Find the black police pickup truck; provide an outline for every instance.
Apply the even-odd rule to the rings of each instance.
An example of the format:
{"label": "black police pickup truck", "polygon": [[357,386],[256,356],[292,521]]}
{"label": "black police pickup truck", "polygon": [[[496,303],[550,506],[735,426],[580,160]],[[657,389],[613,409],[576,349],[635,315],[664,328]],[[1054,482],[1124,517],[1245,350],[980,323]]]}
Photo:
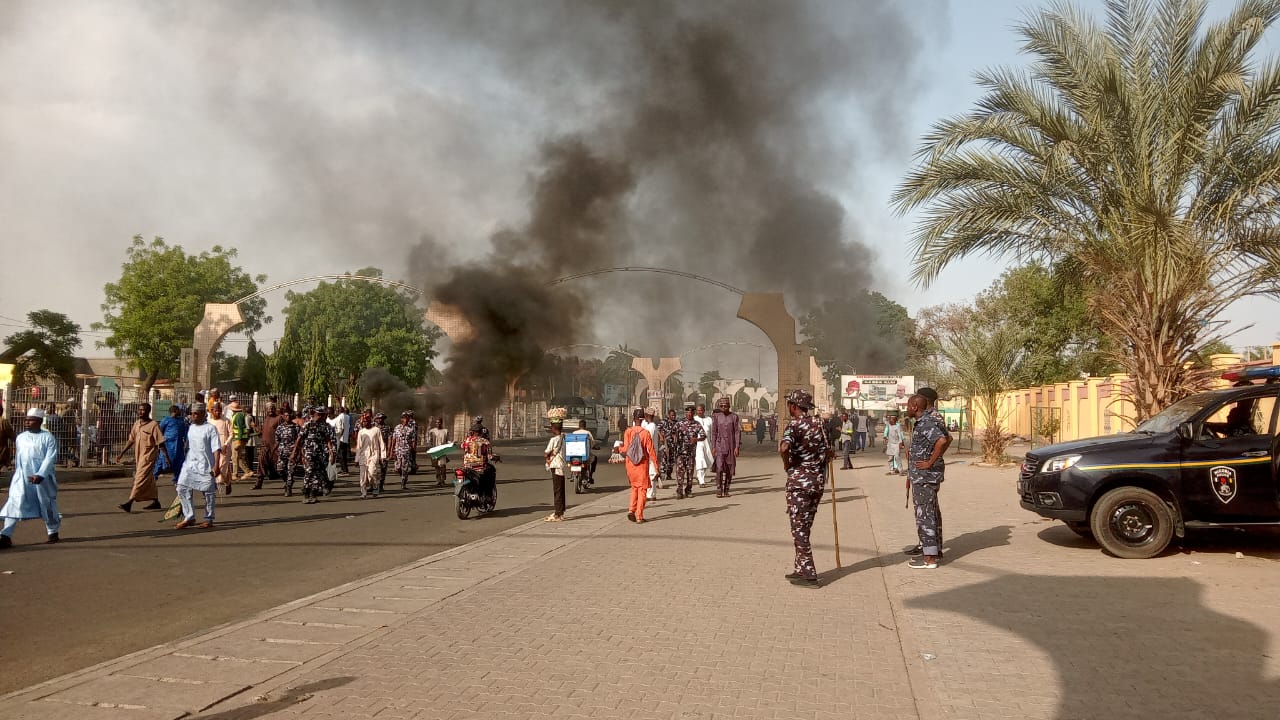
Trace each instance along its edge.
{"label": "black police pickup truck", "polygon": [[1062,520],[1079,535],[1095,538],[1105,551],[1120,558],[1150,558],[1164,551],[1175,534],[1182,538],[1187,528],[1218,526],[1280,525],[1280,500],[1277,493],[1277,396],[1280,384],[1261,384],[1211,391],[1184,398],[1135,428],[1133,432],[1057,444],[1035,449],[1024,458],[1017,485],[1022,507],[1048,518]]}

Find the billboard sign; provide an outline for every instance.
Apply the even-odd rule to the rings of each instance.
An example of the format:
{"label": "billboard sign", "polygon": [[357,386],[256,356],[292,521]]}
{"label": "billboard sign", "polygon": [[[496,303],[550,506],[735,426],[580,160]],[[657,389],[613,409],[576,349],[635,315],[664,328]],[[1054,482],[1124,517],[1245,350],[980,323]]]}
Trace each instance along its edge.
{"label": "billboard sign", "polygon": [[841,395],[844,406],[853,409],[897,411],[905,407],[907,398],[915,392],[915,376],[853,375],[842,375],[841,380]]}
{"label": "billboard sign", "polygon": [[624,406],[628,405],[628,388],[624,385],[619,385],[605,384],[603,390],[603,399],[602,404],[608,406]]}

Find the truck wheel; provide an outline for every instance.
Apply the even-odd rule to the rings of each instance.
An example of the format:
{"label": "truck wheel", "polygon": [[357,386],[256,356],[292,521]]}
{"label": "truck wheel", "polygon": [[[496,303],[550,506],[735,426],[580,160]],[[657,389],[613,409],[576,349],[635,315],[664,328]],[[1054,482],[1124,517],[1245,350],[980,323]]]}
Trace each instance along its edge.
{"label": "truck wheel", "polygon": [[1095,540],[1092,530],[1088,522],[1070,522],[1064,521],[1064,524],[1073,532],[1082,538],[1089,540]]}
{"label": "truck wheel", "polygon": [[1090,519],[1090,526],[1094,537],[1106,552],[1117,557],[1127,559],[1145,559],[1153,557],[1164,551],[1173,536],[1173,520],[1171,512],[1162,499],[1153,492],[1138,487],[1120,487],[1107,492],[1095,503]]}

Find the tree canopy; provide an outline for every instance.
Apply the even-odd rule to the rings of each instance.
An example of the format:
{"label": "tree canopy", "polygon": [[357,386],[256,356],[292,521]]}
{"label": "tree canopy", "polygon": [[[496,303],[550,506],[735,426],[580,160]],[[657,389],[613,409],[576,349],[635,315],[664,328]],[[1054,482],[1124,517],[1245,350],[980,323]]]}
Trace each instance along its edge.
{"label": "tree canopy", "polygon": [[[351,394],[357,392],[357,381],[366,368],[382,367],[412,388],[421,386],[432,368],[431,361],[436,355],[434,344],[440,333],[436,327],[427,325],[414,295],[405,290],[362,280],[340,280],[333,282],[322,282],[313,290],[303,293],[290,292],[286,294],[285,323],[281,340],[267,363],[269,380],[275,388],[301,388],[304,394],[321,397],[327,394]],[[357,270],[356,275],[382,277],[382,271],[374,267]]]}
{"label": "tree canopy", "polygon": [[[101,344],[112,349],[117,357],[130,360],[145,376],[142,392],[147,393],[160,375],[173,373],[177,368],[181,349],[191,345],[195,329],[204,317],[204,304],[232,302],[255,292],[266,279],[265,275],[250,276],[234,263],[237,251],[216,246],[198,255],[190,255],[179,246],[169,246],[160,236],[147,243],[141,236],[134,236],[119,280],[104,287],[106,301],[101,305],[105,318],[91,327],[108,331],[111,335]],[[251,335],[271,319],[265,315],[265,299],[255,298],[239,305],[245,322],[240,328]]]}
{"label": "tree canopy", "polygon": [[30,328],[10,335],[3,340],[6,348],[0,360],[15,364],[13,379],[15,385],[31,384],[41,379],[56,378],[69,387],[76,387],[73,351],[80,346],[80,326],[72,321],[64,314],[48,310],[37,310],[27,314]]}
{"label": "tree canopy", "polygon": [[900,212],[921,212],[913,242],[915,279],[927,284],[955,260],[976,254],[1042,259],[1047,266],[1068,268],[1090,299],[1090,309],[1111,341],[1114,360],[1134,377],[1134,404],[1141,420],[1195,388],[1203,375],[1188,364],[1195,350],[1216,338],[1209,322],[1239,297],[1280,291],[1280,203],[1280,63],[1256,58],[1259,41],[1280,15],[1280,0],[1244,0],[1223,20],[1204,28],[1205,3],[1198,0],[1111,0],[1104,25],[1070,5],[1056,5],[1028,17],[1017,29],[1032,63],[1025,69],[999,68],[978,73],[976,82],[987,92],[971,112],[937,122],[917,152],[918,160],[892,198]]}

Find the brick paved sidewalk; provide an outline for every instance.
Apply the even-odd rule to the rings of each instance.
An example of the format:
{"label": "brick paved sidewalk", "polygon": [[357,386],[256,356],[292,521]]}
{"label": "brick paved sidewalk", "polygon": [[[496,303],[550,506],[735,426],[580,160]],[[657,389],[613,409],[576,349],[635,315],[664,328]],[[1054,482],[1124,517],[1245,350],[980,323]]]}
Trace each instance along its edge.
{"label": "brick paved sidewalk", "polygon": [[0,718],[367,718],[1243,718],[1275,716],[1278,606],[1274,541],[1246,543],[1244,559],[1212,543],[1150,561],[1117,561],[1055,524],[1018,509],[1010,471],[950,465],[942,497],[948,558],[939,571],[909,571],[900,549],[915,540],[899,477],[886,477],[874,453],[857,458],[875,466],[837,474],[843,569],[833,570],[831,504],[823,504],[813,537],[825,587],[815,590],[790,586],[780,577],[791,569],[791,547],[776,460],[742,458],[742,480],[728,501],[704,491],[691,500],[675,501],[667,489],[642,526],[625,521],[625,494],[613,494],[573,510],[563,524],[533,523],[176,643],[152,649],[0,698]]}

